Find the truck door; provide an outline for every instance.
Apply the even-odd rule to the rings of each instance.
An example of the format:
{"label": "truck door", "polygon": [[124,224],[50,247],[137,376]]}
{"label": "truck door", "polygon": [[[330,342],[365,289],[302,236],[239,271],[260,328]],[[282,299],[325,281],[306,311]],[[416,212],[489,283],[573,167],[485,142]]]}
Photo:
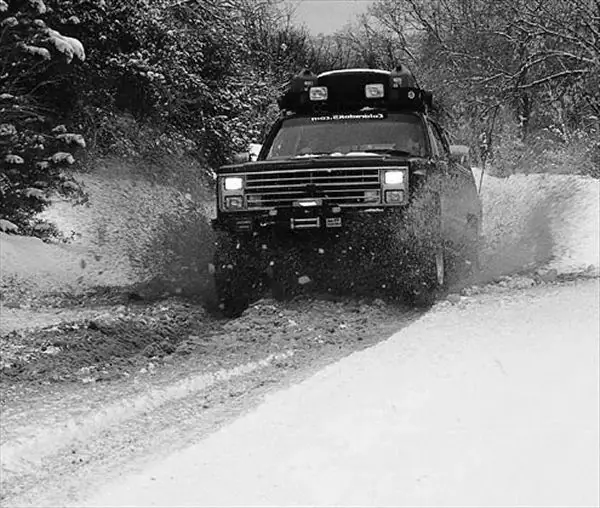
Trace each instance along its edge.
{"label": "truck door", "polygon": [[445,238],[461,244],[468,239],[476,239],[481,225],[481,209],[475,180],[470,167],[466,167],[457,160],[451,158],[449,144],[440,127],[434,122],[430,120],[428,124],[431,131],[432,143],[439,152],[440,163],[445,167],[445,176],[442,186],[441,195],[442,217],[442,225]]}

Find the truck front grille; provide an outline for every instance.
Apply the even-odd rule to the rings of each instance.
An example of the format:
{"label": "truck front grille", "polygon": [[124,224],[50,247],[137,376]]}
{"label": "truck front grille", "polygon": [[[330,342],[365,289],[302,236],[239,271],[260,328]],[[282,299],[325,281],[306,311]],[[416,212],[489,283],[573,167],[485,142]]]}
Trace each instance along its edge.
{"label": "truck front grille", "polygon": [[[292,206],[296,201],[307,198],[321,198],[332,204],[343,206],[374,206],[381,202],[380,167],[348,167],[346,168],[327,168],[292,170],[270,171],[246,174],[245,190],[248,209],[263,209],[286,206]],[[384,169],[394,169],[388,167]]]}

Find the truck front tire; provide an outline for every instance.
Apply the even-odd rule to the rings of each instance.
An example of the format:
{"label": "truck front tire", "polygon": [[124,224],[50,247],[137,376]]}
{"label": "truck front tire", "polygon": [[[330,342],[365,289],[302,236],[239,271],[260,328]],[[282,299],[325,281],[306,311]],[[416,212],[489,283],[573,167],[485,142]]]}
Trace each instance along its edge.
{"label": "truck front tire", "polygon": [[219,310],[227,317],[239,317],[260,294],[263,283],[263,276],[258,259],[252,246],[245,242],[225,232],[220,232],[217,237],[214,266],[215,289]]}

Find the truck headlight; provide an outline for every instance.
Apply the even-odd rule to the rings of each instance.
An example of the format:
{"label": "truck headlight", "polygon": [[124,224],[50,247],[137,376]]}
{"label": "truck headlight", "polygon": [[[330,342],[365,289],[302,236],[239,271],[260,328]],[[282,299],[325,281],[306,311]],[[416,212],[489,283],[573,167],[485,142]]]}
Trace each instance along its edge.
{"label": "truck headlight", "polygon": [[404,178],[405,172],[397,170],[384,171],[384,183],[387,185],[402,185],[404,182]]}
{"label": "truck headlight", "polygon": [[244,200],[242,196],[226,196],[224,202],[226,210],[227,209],[239,209],[243,208],[244,204]]}
{"label": "truck headlight", "polygon": [[241,190],[243,187],[243,178],[241,177],[225,177],[224,182],[224,186],[225,190],[230,191]]}

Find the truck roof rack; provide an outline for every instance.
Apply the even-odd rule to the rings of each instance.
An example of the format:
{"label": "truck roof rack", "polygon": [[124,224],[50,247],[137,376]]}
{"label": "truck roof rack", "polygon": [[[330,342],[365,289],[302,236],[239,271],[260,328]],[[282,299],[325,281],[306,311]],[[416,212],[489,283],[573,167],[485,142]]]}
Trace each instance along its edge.
{"label": "truck roof rack", "polygon": [[382,109],[391,111],[398,110],[426,111],[432,108],[432,92],[421,89],[411,71],[405,65],[400,65],[391,71],[376,69],[353,69],[333,70],[316,75],[306,68],[291,79],[285,91],[278,101],[281,109],[286,112],[316,114],[356,111],[366,108]]}

